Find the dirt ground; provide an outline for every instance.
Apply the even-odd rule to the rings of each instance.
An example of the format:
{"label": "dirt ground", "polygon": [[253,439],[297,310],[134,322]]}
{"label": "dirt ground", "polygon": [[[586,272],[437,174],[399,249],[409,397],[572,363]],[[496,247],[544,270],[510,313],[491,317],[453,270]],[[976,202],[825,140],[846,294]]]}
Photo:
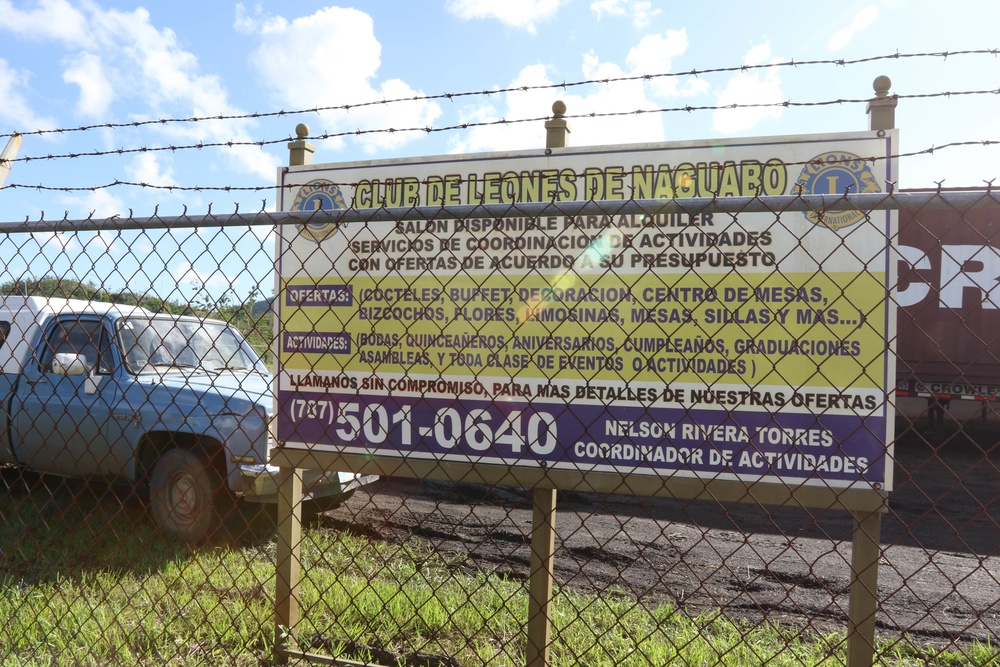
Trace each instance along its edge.
{"label": "dirt ground", "polygon": [[[555,573],[557,584],[587,591],[626,591],[650,606],[661,601],[676,601],[692,612],[721,608],[732,618],[770,621],[825,632],[846,630],[853,517],[842,511],[807,512],[800,510],[561,492],[557,500]],[[1000,432],[986,431],[972,441],[950,432],[927,437],[925,433],[908,432],[897,441],[896,487],[882,525],[883,556],[880,562],[878,632],[887,639],[907,634],[916,642],[945,647],[976,640],[996,642],[1000,634]],[[523,489],[385,479],[358,493],[344,506],[321,518],[326,527],[353,530],[384,540],[423,539],[436,548],[468,554],[469,567],[500,571],[517,578],[527,577],[530,555],[531,495]]]}

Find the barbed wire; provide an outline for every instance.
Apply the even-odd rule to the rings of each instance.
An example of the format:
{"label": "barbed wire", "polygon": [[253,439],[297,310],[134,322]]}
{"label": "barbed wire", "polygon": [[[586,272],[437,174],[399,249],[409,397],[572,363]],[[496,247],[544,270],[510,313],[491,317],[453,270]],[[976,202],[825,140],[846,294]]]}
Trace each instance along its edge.
{"label": "barbed wire", "polygon": [[[154,119],[117,123],[107,122],[68,128],[45,129],[17,132],[23,136],[72,133],[96,130],[135,128],[152,125],[160,125],[228,120],[249,120],[319,113],[409,102],[449,100],[478,96],[490,96],[515,92],[524,92],[540,90],[562,90],[591,85],[643,81],[665,78],[696,77],[709,74],[743,72],[766,69],[789,68],[832,65],[840,67],[890,60],[925,58],[950,58],[962,56],[989,55],[996,57],[1000,53],[1000,49],[971,49],[967,50],[886,54],[853,59],[821,59],[797,61],[793,59],[783,62],[698,69],[681,72],[669,72],[589,79],[558,83],[516,86],[484,90],[403,97],[293,110],[281,110],[270,112]],[[11,137],[14,133],[0,134],[0,139]]]}
{"label": "barbed wire", "polygon": [[[258,186],[202,186],[159,185],[139,182],[117,180],[103,185],[69,187],[61,186],[30,185],[13,183],[0,187],[0,190],[9,189],[29,189],[41,191],[66,192],[98,191],[118,187],[135,187],[173,192],[178,191],[208,192],[212,191],[223,192],[254,192],[288,190],[300,187],[299,183],[282,185],[274,184]],[[874,163],[888,159],[897,159],[928,155],[947,149],[972,146],[986,147],[1000,145],[1000,140],[956,141],[920,150],[883,156],[862,158],[863,160]],[[804,166],[813,162],[811,159],[797,162],[785,162],[785,166]],[[342,187],[355,187],[357,182],[330,182],[334,185]],[[982,181],[989,186],[993,181]],[[465,182],[465,178],[458,181]],[[575,174],[578,178],[581,174]]]}
{"label": "barbed wire", "polygon": [[[564,115],[567,120],[621,117],[660,113],[711,111],[770,108],[803,108],[844,104],[869,103],[872,97],[859,98],[843,98],[818,101],[798,102],[787,100],[781,102],[719,105],[690,105],[652,109],[637,109],[628,111],[594,112]],[[285,136],[278,139],[248,141],[200,142],[194,144],[112,149],[108,150],[20,157],[9,162],[29,162],[43,160],[74,159],[84,157],[96,157],[170,151],[199,150],[209,148],[262,147],[293,141],[293,137]],[[428,134],[484,127],[542,122],[551,116],[537,116],[529,118],[509,119],[504,118],[488,121],[466,122],[440,127],[383,128],[364,130],[360,129],[313,135],[306,138],[317,141],[344,138],[352,136],[422,132]],[[986,90],[951,91],[897,95],[891,96],[898,100],[944,98],[979,95],[1000,95],[1000,89],[985,89]]]}

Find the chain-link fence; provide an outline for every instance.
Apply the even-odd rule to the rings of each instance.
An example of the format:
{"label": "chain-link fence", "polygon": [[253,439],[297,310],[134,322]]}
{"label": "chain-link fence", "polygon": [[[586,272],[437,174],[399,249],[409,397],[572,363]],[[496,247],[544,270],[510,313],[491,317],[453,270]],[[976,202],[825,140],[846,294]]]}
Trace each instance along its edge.
{"label": "chain-link fence", "polygon": [[[3,664],[258,664],[306,658],[331,664],[516,665],[537,657],[562,665],[837,664],[848,659],[848,629],[874,621],[878,663],[997,665],[1000,628],[1000,449],[997,445],[997,278],[1000,273],[1000,200],[985,191],[842,197],[837,203],[804,197],[695,198],[687,204],[630,201],[491,208],[420,216],[398,209],[29,224],[4,230],[0,361],[3,365],[0,642]],[[311,246],[282,246],[300,264],[356,263],[311,282],[272,275],[276,231],[313,237]],[[791,231],[807,211],[860,216],[851,231],[817,240]],[[93,265],[37,262],[46,244],[82,247]],[[514,452],[545,455],[575,447],[577,459],[519,468]],[[300,477],[265,466],[274,444],[285,458],[312,464]],[[823,267],[846,247],[865,268],[846,276]],[[830,246],[866,228],[882,235],[881,247]],[[305,492],[302,529],[274,506]],[[858,554],[859,534],[876,544],[877,576]],[[480,253],[489,277],[470,279],[461,259]],[[328,231],[341,235],[345,256],[323,256]],[[206,258],[222,266],[220,283],[193,270]],[[751,260],[774,266],[759,281],[742,271]],[[875,594],[876,615],[866,619],[859,587]],[[451,257],[459,263],[444,270],[416,261]],[[321,470],[331,458],[360,474]],[[479,239],[474,249],[453,247],[450,238]],[[576,262],[589,252],[599,280]],[[869,275],[880,274],[896,288],[887,294]],[[784,260],[797,252],[806,260],[792,271]],[[376,445],[396,442],[391,457]],[[511,450],[496,457],[486,443]]]}

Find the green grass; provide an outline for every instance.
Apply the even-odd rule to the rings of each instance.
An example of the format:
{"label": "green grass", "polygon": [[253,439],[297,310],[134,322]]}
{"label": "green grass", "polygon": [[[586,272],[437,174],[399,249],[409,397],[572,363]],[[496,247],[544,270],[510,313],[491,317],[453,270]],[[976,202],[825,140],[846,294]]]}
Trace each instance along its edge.
{"label": "green grass", "polygon": [[[61,487],[18,492],[0,488],[0,665],[269,665],[273,646],[275,547],[269,528],[258,523],[256,533],[194,550],[160,537],[139,503],[99,497],[108,494],[85,487]],[[417,542],[396,545],[342,532],[320,529],[307,531],[303,544],[302,620],[296,632],[301,650],[391,665],[523,665],[527,603],[526,582],[471,568],[465,555],[435,551]],[[555,591],[552,653],[553,665],[633,666],[692,665],[843,665],[845,644],[843,634],[823,636],[761,624],[731,622],[717,612],[693,616],[669,604],[648,605],[621,590],[595,596],[564,589]],[[880,646],[880,665],[1000,665],[1000,652],[995,645],[974,644],[944,654],[897,638]]]}

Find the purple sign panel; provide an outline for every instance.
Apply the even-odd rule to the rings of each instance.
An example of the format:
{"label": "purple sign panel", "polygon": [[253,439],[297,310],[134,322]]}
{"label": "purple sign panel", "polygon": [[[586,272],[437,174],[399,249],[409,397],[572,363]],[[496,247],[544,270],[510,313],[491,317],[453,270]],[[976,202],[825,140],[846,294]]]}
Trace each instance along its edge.
{"label": "purple sign panel", "polygon": [[350,393],[300,390],[283,395],[278,437],[281,441],[337,443],[337,451],[453,459],[510,465],[529,460],[553,467],[585,471],[616,471],[747,479],[759,476],[846,483],[864,482],[880,486],[884,481],[886,448],[878,434],[885,431],[884,415],[860,421],[854,416],[756,412],[730,414],[713,410],[608,406],[576,408],[556,404],[391,396],[373,397]]}

